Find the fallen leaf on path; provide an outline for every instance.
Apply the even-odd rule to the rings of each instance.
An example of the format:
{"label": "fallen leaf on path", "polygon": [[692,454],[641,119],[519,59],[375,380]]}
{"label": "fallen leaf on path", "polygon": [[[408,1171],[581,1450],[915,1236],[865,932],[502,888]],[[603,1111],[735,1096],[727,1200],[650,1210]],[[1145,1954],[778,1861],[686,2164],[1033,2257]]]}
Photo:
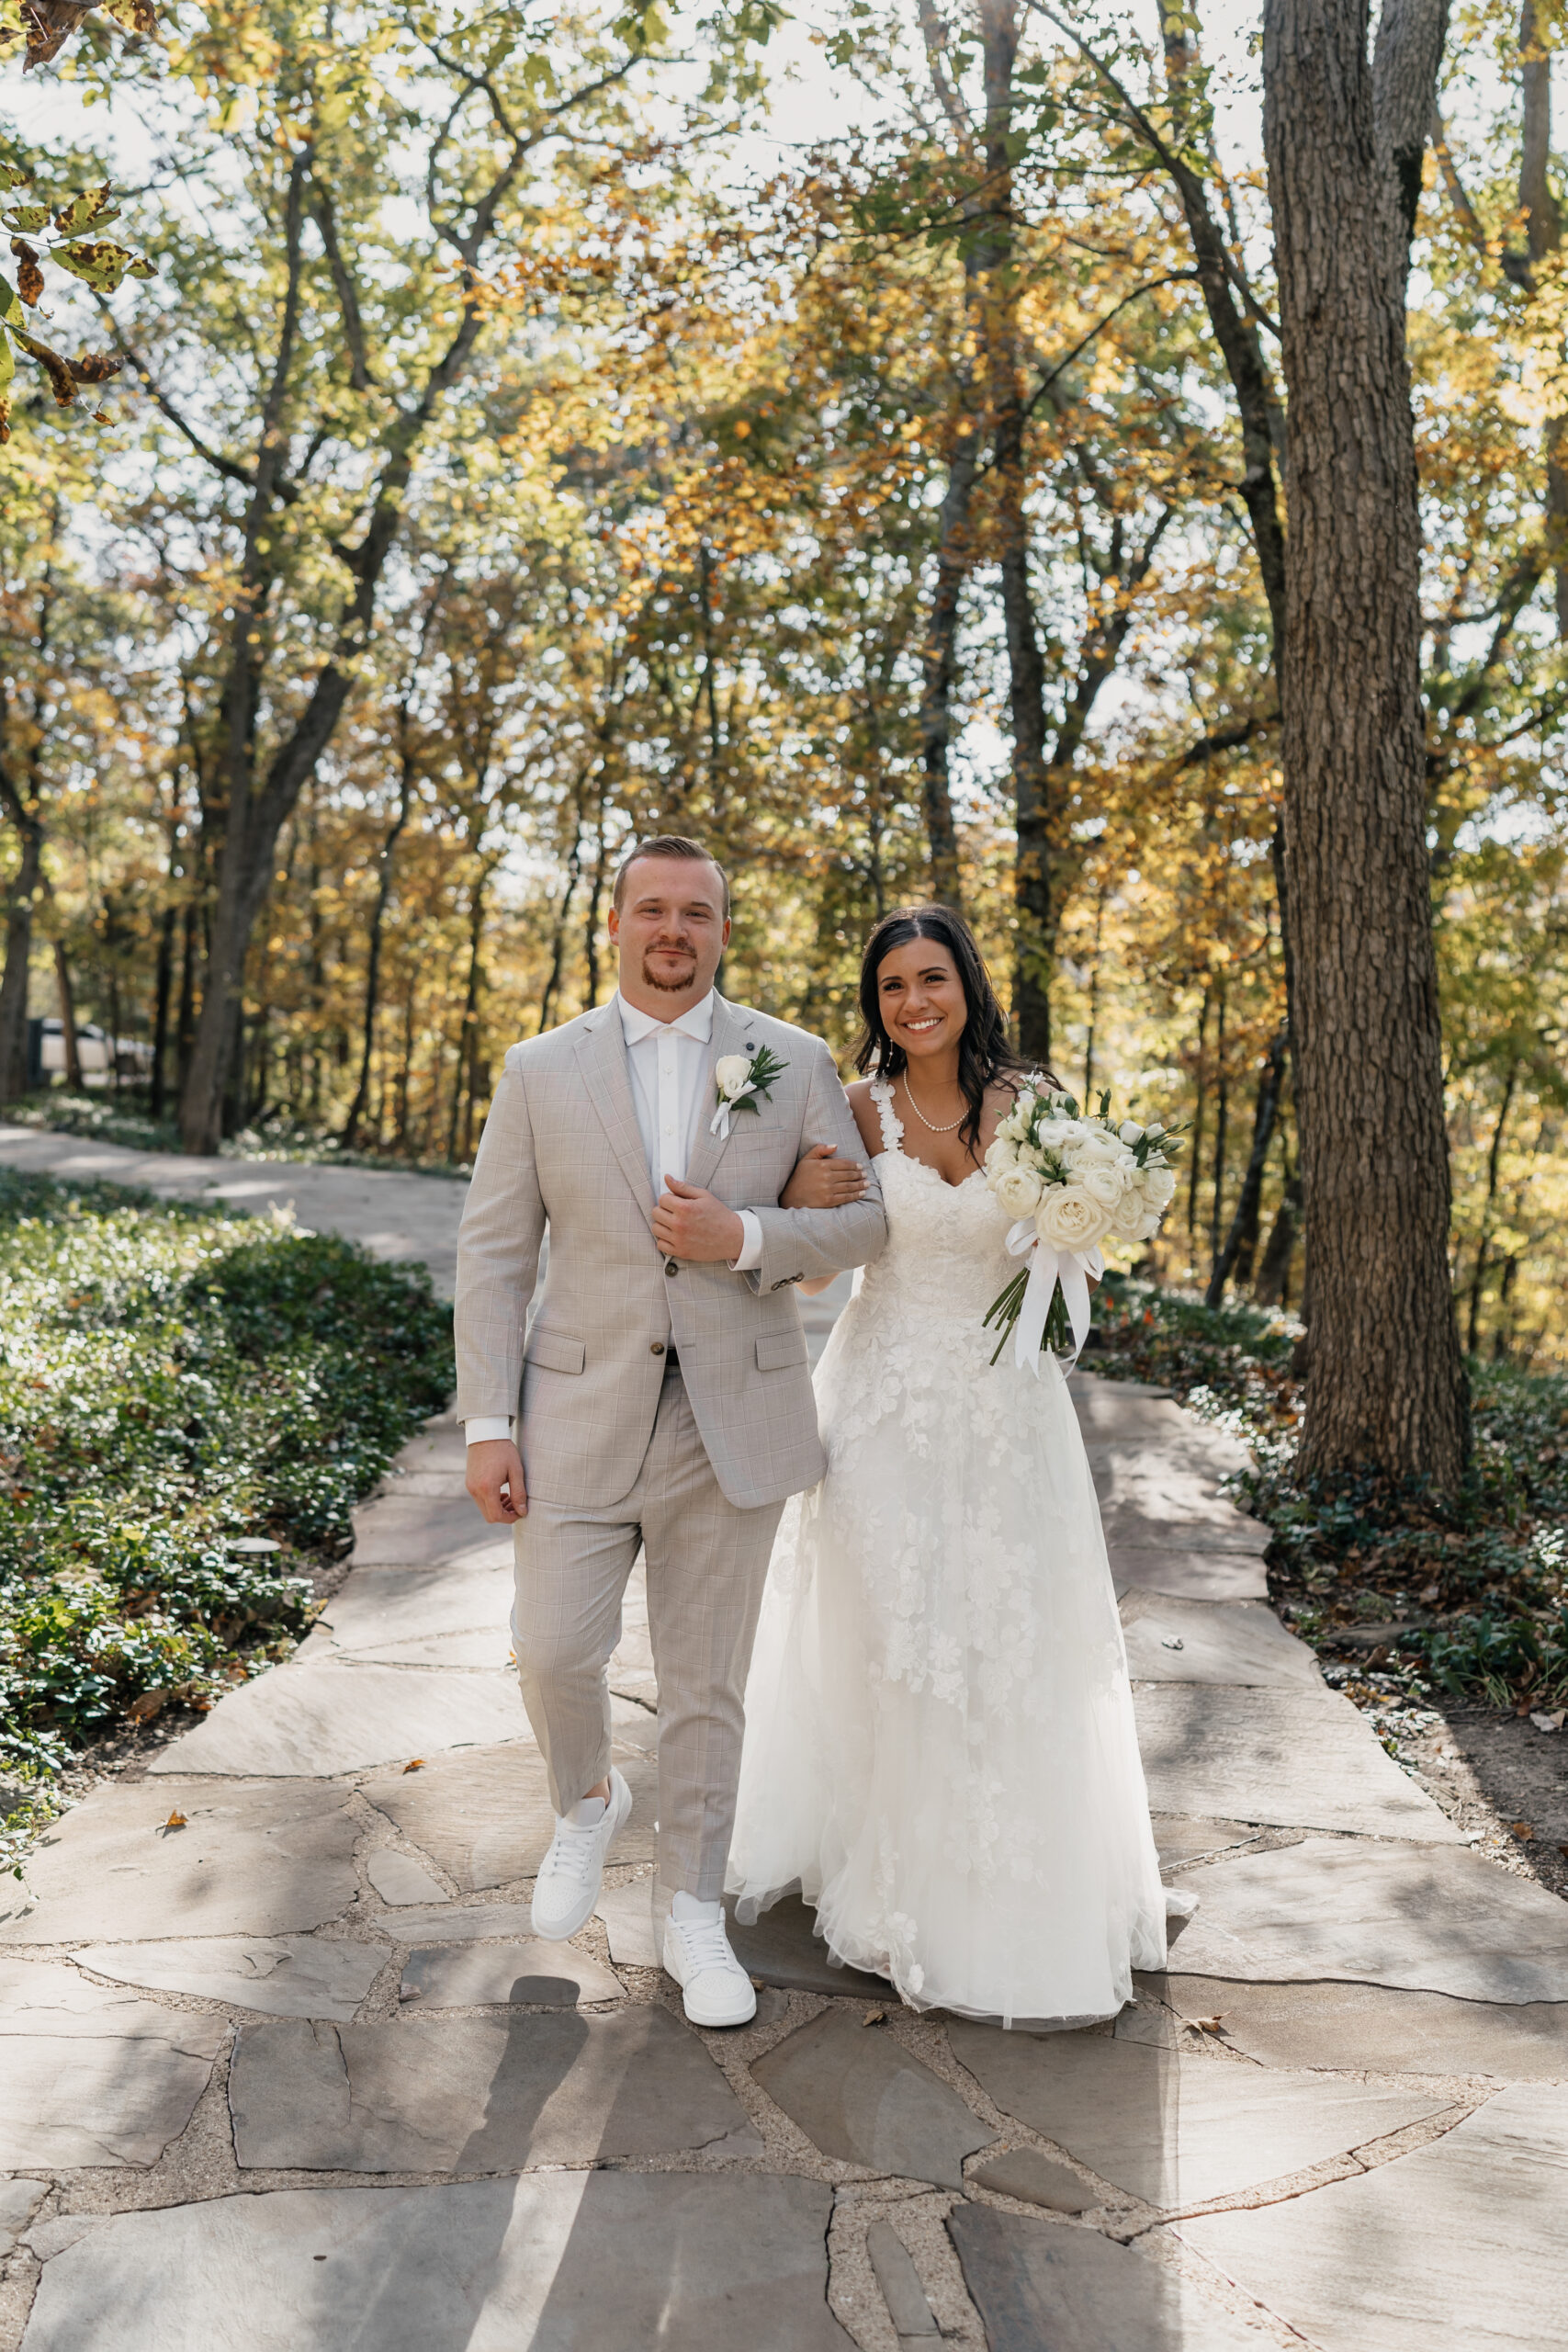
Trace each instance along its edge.
{"label": "fallen leaf on path", "polygon": [[163,1708],[170,1695],[165,1690],[152,1690],[143,1692],[129,1703],[126,1712],[130,1720],[138,1724],[144,1724],[153,1720]]}
{"label": "fallen leaf on path", "polygon": [[880,2009],[868,2009],[863,2016],[861,2022],[863,2027],[872,2027],[880,2026],[886,2023],[886,2012]]}
{"label": "fallen leaf on path", "polygon": [[1532,1712],[1529,1720],[1540,1733],[1557,1733],[1562,1731],[1565,1721],[1568,1717],[1568,1710],[1560,1709],[1551,1712]]}
{"label": "fallen leaf on path", "polygon": [[1533,1825],[1521,1821],[1515,1821],[1509,1825],[1513,1835],[1522,1840],[1529,1840],[1533,1838],[1535,1835]]}
{"label": "fallen leaf on path", "polygon": [[424,1761],[423,1758],[417,1758],[407,1762],[402,1769],[405,1775],[424,1768]]}
{"label": "fallen leaf on path", "polygon": [[1221,2013],[1212,2017],[1198,2018],[1190,2021],[1202,2032],[1213,2036],[1221,2035],[1224,2030],[1224,2020],[1225,2013]]}
{"label": "fallen leaf on path", "polygon": [[186,1816],[176,1810],[173,1810],[161,1826],[164,1829],[181,1829],[188,1825]]}

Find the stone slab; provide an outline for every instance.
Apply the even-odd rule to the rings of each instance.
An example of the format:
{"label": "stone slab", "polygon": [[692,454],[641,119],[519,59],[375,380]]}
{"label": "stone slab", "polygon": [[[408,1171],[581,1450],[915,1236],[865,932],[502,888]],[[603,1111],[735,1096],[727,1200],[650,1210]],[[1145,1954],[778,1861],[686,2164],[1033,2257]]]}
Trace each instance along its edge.
{"label": "stone slab", "polygon": [[748,1927],[733,1917],[733,1901],[727,1902],[732,1947],[749,1973],[769,1984],[837,1996],[852,1996],[885,2001],[894,1996],[888,1979],[831,1962],[826,1942],[816,1933],[814,1912],[797,1896],[785,1896]]}
{"label": "stone slab", "polygon": [[605,1923],[612,1961],[620,1965],[651,1968],[661,1965],[654,1942],[651,1911],[651,1881],[647,1878],[604,1890],[595,1907],[596,1916]]}
{"label": "stone slab", "polygon": [[457,1231],[468,1191],[467,1181],[399,1170],[283,1161],[254,1162],[134,1149],[59,1133],[0,1124],[0,1162],[70,1182],[105,1182],[149,1189],[162,1197],[198,1198],[212,1205],[225,1203],[253,1214],[288,1208],[308,1230],[334,1232],[359,1242],[379,1261],[421,1259],[431,1272],[437,1295],[451,1298],[455,1283]]}
{"label": "stone slab", "polygon": [[1248,1686],[1325,1688],[1314,1651],[1286,1630],[1271,1609],[1264,1602],[1203,1603],[1141,1590],[1129,1593],[1120,1605],[1130,1673],[1134,1680]]}
{"label": "stone slab", "polygon": [[[341,1914],[355,1895],[353,1853],[359,1834],[345,1789],[299,1781],[206,1782],[172,1780],[101,1785],[49,1828],[28,1859],[27,1889],[1,1881],[11,1892],[0,1894],[0,1939],[21,1945],[167,1938],[173,1928],[190,1936],[262,1935],[312,1928]],[[186,1815],[187,1827],[164,1828],[171,1812]]]}
{"label": "stone slab", "polygon": [[[46,2267],[24,2344],[34,2352],[853,2352],[827,2305],[827,2240],[833,2190],[804,2178],[581,2171],[415,2188],[294,2189],[116,2215]],[[104,2332],[105,2313],[114,2313],[112,2346]]]}
{"label": "stone slab", "polygon": [[401,1997],[419,1999],[424,2009],[505,2005],[566,2007],[620,2000],[625,1987],[604,1963],[569,1944],[530,1939],[525,1940],[419,1950],[412,1955],[401,1979]]}
{"label": "stone slab", "polygon": [[1524,2004],[1568,2000],[1568,1907],[1558,1897],[1467,1850],[1310,1838],[1285,1848],[1218,1860],[1193,1871],[1182,1883],[1199,1895],[1201,1907],[1181,1940],[1182,1973],[1268,1982],[1350,1979],[1480,2001]]}
{"label": "stone slab", "polygon": [[1535,2085],[1503,2091],[1435,2143],[1360,2176],[1279,2204],[1184,2222],[1179,2233],[1325,2352],[1554,2352],[1563,2342],[1564,2279],[1568,2275],[1568,2089]]}
{"label": "stone slab", "polygon": [[402,1910],[379,1924],[408,1949],[479,1940],[526,1939],[532,1932],[530,1907],[521,1904],[488,1904],[463,1905],[455,1905]]}
{"label": "stone slab", "polygon": [[1134,1695],[1139,1742],[1152,1810],[1176,1815],[1236,1818],[1259,1824],[1459,1844],[1463,1833],[1389,1758],[1366,1718],[1344,1696],[1324,1690],[1223,1688],[1173,1683],[1137,1685]]}
{"label": "stone slab", "polygon": [[0,2179],[0,2260],[6,2259],[14,2248],[31,2214],[46,2193],[49,2185],[46,2181],[23,2178]]}
{"label": "stone slab", "polygon": [[324,1607],[311,1639],[323,1636],[333,1650],[355,1654],[378,1646],[457,1634],[487,1634],[501,1641],[502,1662],[510,1650],[509,1615],[514,1592],[510,1554],[504,1565],[490,1568],[384,1567],[353,1569]]}
{"label": "stone slab", "polygon": [[1156,2044],[1083,2032],[1029,2036],[956,2020],[948,2029],[953,2052],[1004,2111],[1058,2145],[1103,2180],[1150,2205],[1168,2210],[1249,2189],[1364,2144],[1440,2110],[1447,2101],[1425,2093],[1227,2063],[1221,2057],[1183,2057]]}
{"label": "stone slab", "polygon": [[392,1476],[427,1474],[445,1475],[461,1483],[467,1476],[467,1442],[463,1426],[449,1413],[432,1417],[414,1436],[408,1440],[395,1457],[390,1468]]}
{"label": "stone slab", "polygon": [[1066,2214],[1078,2214],[1101,2203],[1099,2193],[1065,2165],[1028,2147],[1008,2152],[970,2171],[970,2183],[1007,2197]]}
{"label": "stone slab", "polygon": [[901,2346],[908,2342],[939,2338],[940,2333],[911,2256],[889,2222],[878,2220],[871,2224],[866,2234],[867,2255]]}
{"label": "stone slab", "polygon": [[1222,2018],[1224,2042],[1268,2066],[1451,2075],[1488,2075],[1503,2081],[1568,2081],[1568,2000],[1510,2007],[1363,1984],[1247,1984],[1210,1977],[1172,1974],[1142,1979],[1186,2019]]}
{"label": "stone slab", "polygon": [[753,2077],[825,2154],[887,2175],[962,2188],[964,2158],[993,2143],[996,2138],[950,2086],[908,2053],[886,2028],[863,2025],[859,2010],[827,2009],[752,2064]]}
{"label": "stone slab", "polygon": [[463,1673],[312,1658],[290,1661],[228,1693],[200,1724],[157,1754],[150,1772],[324,1777],[356,1772],[400,1759],[521,1736],[526,1728],[515,1679],[511,1672]]}
{"label": "stone slab", "polygon": [[1261,1562],[1243,1553],[1191,1548],[1184,1538],[1179,1543],[1139,1544],[1116,1539],[1107,1545],[1113,1585],[1119,1600],[1134,1589],[1147,1590],[1206,1604],[1266,1600],[1269,1582]]}
{"label": "stone slab", "polygon": [[367,1645],[350,1654],[356,1662],[409,1667],[433,1667],[462,1671],[504,1670],[514,1676],[514,1661],[510,1633],[504,1626],[413,1637]]}
{"label": "stone slab", "polygon": [[1162,1871],[1172,1871],[1202,1858],[1214,1857],[1233,1848],[1247,1845],[1263,1834],[1256,1826],[1235,1821],[1201,1819],[1160,1815],[1153,1816],[1151,1824]]}
{"label": "stone slab", "polygon": [[355,1540],[351,1558],[353,1568],[396,1566],[423,1567],[499,1562],[511,1568],[513,1548],[510,1532],[487,1523],[468,1494],[432,1496],[389,1489],[355,1509],[353,1518]]}
{"label": "stone slab", "polygon": [[221,2017],[168,2012],[118,1988],[94,1985],[68,1966],[0,1960],[0,2169],[151,2165],[186,2128],[230,2029]]}
{"label": "stone slab", "polygon": [[983,2319],[988,2352],[1264,2352],[1278,2340],[1245,2325],[1191,2284],[1135,2250],[1083,2229],[999,2212],[993,2208],[961,2203],[947,2220],[967,2289]]}
{"label": "stone slab", "polygon": [[80,1965],[121,1983],[211,1999],[267,2015],[350,2020],[392,1951],[388,1943],[301,1936],[298,1937],[194,1939],[88,1947],[74,1955]]}
{"label": "stone slab", "polygon": [[1272,1533],[1263,1523],[1247,1517],[1195,1480],[1189,1483],[1178,1474],[1161,1476],[1156,1466],[1163,1459],[1163,1448],[1151,1447],[1140,1462],[1139,1500],[1123,1499],[1123,1469],[1118,1465],[1110,1500],[1101,1499],[1101,1517],[1108,1546],[1114,1551],[1158,1551],[1168,1545],[1186,1550],[1262,1560]]}
{"label": "stone slab", "polygon": [[[555,1820],[544,1760],[536,1745],[516,1741],[434,1758],[419,1774],[395,1773],[367,1782],[364,1793],[413,1843],[425,1849],[461,1891],[474,1892],[536,1875],[552,1839]],[[633,1812],[615,1840],[610,1858],[615,1864],[637,1864],[656,1858],[657,1765],[644,1745],[634,1747],[621,1736],[618,1719],[613,1754],[633,1793]],[[623,1702],[614,1702],[612,1713],[632,1714],[638,1743],[653,1738],[653,1720]]]}
{"label": "stone slab", "polygon": [[391,2024],[341,2028],[289,2022],[242,2028],[236,2045],[229,2085],[238,2160],[243,2169],[483,2172],[708,2149],[760,2156],[762,2143],[718,2067],[694,2035],[660,2008],[642,2007],[604,2015],[533,2013],[510,2018],[406,2017]]}
{"label": "stone slab", "polygon": [[422,1859],[391,1847],[375,1849],[367,1860],[367,1873],[375,1891],[386,1904],[395,1906],[446,1902],[446,1891]]}

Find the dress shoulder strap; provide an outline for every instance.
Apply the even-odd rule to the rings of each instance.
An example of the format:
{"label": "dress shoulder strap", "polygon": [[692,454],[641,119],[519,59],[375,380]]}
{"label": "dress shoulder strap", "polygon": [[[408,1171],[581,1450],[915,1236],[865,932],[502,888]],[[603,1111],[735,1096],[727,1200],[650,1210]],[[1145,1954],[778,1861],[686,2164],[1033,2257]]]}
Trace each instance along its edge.
{"label": "dress shoulder strap", "polygon": [[870,1082],[870,1093],[878,1109],[883,1147],[886,1152],[897,1152],[900,1148],[905,1129],[894,1108],[893,1090],[890,1080],[879,1075]]}

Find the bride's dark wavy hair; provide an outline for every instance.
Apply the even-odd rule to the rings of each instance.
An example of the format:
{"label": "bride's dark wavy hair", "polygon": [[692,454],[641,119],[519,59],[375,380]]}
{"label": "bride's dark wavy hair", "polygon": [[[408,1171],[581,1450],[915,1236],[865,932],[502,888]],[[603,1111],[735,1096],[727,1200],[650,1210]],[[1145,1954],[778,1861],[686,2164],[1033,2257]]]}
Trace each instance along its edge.
{"label": "bride's dark wavy hair", "polygon": [[856,1069],[893,1079],[905,1072],[908,1056],[891,1039],[881,1012],[877,982],[881,964],[889,953],[918,938],[943,944],[953,960],[964,991],[968,1013],[959,1046],[959,1084],[969,1107],[957,1134],[972,1156],[976,1152],[987,1085],[1032,1069],[1010,1044],[1005,1016],[976,942],[963,917],[945,906],[932,904],[893,910],[877,923],[866,943],[859,987],[859,1003],[864,1026],[855,1052]]}

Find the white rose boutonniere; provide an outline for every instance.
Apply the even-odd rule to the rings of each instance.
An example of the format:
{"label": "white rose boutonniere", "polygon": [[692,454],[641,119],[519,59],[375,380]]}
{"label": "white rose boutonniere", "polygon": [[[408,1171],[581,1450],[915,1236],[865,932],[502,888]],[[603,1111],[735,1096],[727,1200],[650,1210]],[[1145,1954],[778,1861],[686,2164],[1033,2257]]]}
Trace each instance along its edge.
{"label": "white rose boutonniere", "polygon": [[710,1133],[728,1138],[732,1114],[743,1111],[757,1114],[760,1099],[768,1099],[772,1084],[789,1065],[762,1046],[752,1055],[736,1054],[719,1057],[715,1065],[715,1081],[717,1107],[710,1123]]}

